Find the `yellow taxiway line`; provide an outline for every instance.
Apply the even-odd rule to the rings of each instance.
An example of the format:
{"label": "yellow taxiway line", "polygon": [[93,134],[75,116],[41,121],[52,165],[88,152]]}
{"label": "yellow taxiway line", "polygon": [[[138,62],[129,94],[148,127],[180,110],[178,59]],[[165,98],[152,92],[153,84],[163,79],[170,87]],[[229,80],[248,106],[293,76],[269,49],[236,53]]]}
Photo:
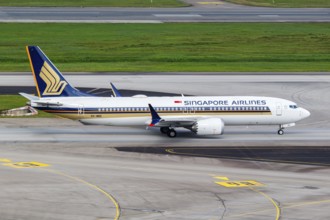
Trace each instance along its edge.
{"label": "yellow taxiway line", "polygon": [[115,206],[116,210],[116,214],[114,218],[114,220],[118,220],[120,216],[121,212],[120,206],[118,202],[112,195],[96,185],[95,185],[77,177],[72,176],[65,173],[63,173],[59,171],[51,169],[44,169],[47,170],[49,172],[63,176],[70,179],[84,184],[100,192],[108,198]]}
{"label": "yellow taxiway line", "polygon": [[281,209],[275,200],[265,193],[258,190],[254,188],[250,187],[249,187],[252,191],[256,192],[263,196],[270,201],[275,208],[276,210],[276,216],[275,220],[279,220],[281,216]]}
{"label": "yellow taxiway line", "polygon": [[1,165],[16,168],[41,168],[46,171],[51,173],[56,174],[86,185],[95,190],[98,191],[108,198],[114,205],[116,210],[116,214],[114,218],[114,220],[118,220],[121,214],[121,209],[119,204],[117,200],[112,195],[96,185],[95,185],[77,177],[52,169],[46,168],[44,168],[51,165],[47,164],[46,164],[38,162],[18,162],[12,163],[11,159],[4,158],[0,158],[0,162],[4,163]]}

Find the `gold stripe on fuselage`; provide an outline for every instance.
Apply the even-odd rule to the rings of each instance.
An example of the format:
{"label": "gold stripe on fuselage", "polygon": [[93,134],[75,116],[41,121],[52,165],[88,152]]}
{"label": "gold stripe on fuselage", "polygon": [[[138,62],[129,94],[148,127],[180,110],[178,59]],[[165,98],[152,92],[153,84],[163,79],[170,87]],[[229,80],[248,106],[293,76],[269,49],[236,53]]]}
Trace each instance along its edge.
{"label": "gold stripe on fuselage", "polygon": [[[92,119],[101,118],[120,118],[141,117],[151,117],[150,113],[108,113],[104,114],[104,113],[91,114],[87,112],[83,114],[78,114],[76,110],[75,113],[71,113],[55,112],[48,111],[46,112],[52,113],[64,118],[74,119],[79,120],[79,119],[83,119],[94,118]],[[272,115],[272,113],[270,112],[223,112],[205,113],[207,112],[201,113],[182,113],[177,112],[173,113],[167,113],[159,115],[162,117],[167,116],[187,117],[204,116],[226,116],[230,115],[243,116],[250,115],[261,116]]]}

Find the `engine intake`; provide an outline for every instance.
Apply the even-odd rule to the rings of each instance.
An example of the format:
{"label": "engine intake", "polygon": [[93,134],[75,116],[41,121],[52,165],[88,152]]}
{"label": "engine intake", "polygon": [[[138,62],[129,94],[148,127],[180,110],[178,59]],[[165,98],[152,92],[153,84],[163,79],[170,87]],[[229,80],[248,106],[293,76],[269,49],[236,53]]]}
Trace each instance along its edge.
{"label": "engine intake", "polygon": [[224,129],[224,123],[222,119],[218,118],[207,118],[209,119],[205,119],[197,121],[192,127],[191,130],[197,134],[198,135],[220,135],[223,133]]}

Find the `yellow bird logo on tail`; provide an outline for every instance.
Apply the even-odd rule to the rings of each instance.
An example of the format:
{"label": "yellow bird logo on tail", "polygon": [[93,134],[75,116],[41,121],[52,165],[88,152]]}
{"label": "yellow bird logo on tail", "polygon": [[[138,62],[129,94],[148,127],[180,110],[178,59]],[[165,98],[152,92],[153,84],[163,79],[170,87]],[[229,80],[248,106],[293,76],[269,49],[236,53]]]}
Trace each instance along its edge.
{"label": "yellow bird logo on tail", "polygon": [[46,83],[46,87],[43,93],[43,95],[60,95],[66,86],[68,82],[62,81],[58,75],[47,62],[44,62],[43,66],[40,72],[40,76],[42,80]]}

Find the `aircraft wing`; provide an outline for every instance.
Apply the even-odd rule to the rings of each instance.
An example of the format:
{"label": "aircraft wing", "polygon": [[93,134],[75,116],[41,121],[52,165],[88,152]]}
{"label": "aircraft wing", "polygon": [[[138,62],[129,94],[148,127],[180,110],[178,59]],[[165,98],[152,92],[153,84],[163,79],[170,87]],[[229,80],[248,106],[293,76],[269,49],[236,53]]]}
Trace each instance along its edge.
{"label": "aircraft wing", "polygon": [[196,124],[196,120],[180,118],[163,119],[160,117],[151,104],[149,104],[149,108],[151,113],[152,119],[151,124],[150,122],[149,126],[153,127],[190,127],[194,125],[195,122]]}
{"label": "aircraft wing", "polygon": [[155,126],[156,127],[160,127],[160,131],[167,134],[168,136],[172,138],[176,136],[176,132],[174,128],[177,127],[182,127],[190,130],[198,135],[219,135],[223,133],[224,129],[224,122],[221,118],[199,117],[189,118],[181,117],[161,118],[152,106],[149,103],[149,107],[152,119],[149,125],[151,127]]}
{"label": "aircraft wing", "polygon": [[164,120],[152,125],[152,126],[157,127],[189,127],[193,126],[196,122],[196,120],[193,120],[189,119],[185,120],[180,118],[176,119],[172,118],[174,119],[166,120]]}

